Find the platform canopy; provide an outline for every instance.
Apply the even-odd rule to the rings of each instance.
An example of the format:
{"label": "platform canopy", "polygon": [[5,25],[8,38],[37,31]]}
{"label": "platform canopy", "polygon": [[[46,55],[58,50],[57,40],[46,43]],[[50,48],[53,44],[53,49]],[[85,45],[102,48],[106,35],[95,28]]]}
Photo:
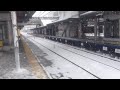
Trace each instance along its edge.
{"label": "platform canopy", "polygon": [[[32,19],[32,15],[37,11],[16,11],[17,17],[18,28],[22,29],[21,28],[25,26],[23,25],[21,25],[23,24],[28,22],[31,17]],[[20,22],[22,24],[20,25],[19,24]]]}

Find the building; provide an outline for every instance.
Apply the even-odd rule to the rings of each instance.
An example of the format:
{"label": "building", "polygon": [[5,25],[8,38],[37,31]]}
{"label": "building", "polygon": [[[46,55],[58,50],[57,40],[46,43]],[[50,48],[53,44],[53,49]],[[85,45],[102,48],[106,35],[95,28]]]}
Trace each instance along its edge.
{"label": "building", "polygon": [[3,12],[0,12],[0,50],[4,45],[4,48],[9,48],[13,46],[13,35],[12,24],[10,12],[5,11],[1,11]]}
{"label": "building", "polygon": [[[13,26],[14,28],[12,20],[11,11],[0,11],[0,50],[6,50],[4,51],[9,50],[14,48],[14,38],[13,35],[14,37],[13,32]],[[16,18],[17,23],[24,23],[28,22],[30,17],[32,17],[32,16],[34,13],[34,11],[17,11],[16,14],[17,20]],[[23,25],[17,25],[17,30],[22,28],[25,26]]]}

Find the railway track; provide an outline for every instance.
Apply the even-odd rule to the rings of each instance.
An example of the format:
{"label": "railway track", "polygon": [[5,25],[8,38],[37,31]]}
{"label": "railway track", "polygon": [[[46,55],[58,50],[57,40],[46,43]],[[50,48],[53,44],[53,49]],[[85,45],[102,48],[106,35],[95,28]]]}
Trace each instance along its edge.
{"label": "railway track", "polygon": [[[79,47],[74,46],[74,47],[70,45],[57,42],[59,44],[63,45],[67,45],[67,47],[70,47],[74,49],[84,51],[84,52],[92,54],[98,56],[106,58],[113,61],[120,62],[119,60],[116,60],[112,58],[108,57],[95,53],[88,51],[77,48]],[[52,41],[51,39],[50,41]],[[55,42],[54,40],[53,42]],[[49,39],[48,38],[48,40],[49,40]]]}
{"label": "railway track", "polygon": [[[55,54],[59,56],[67,61],[80,68],[88,73],[93,76],[97,79],[101,79],[101,78],[87,70],[79,65],[78,65],[75,63],[66,58],[52,50],[48,48],[42,44],[38,42],[31,38],[31,40],[42,46]],[[25,38],[28,40],[30,39]]]}
{"label": "railway track", "polygon": [[[116,68],[112,66],[101,62],[94,59],[90,58],[86,56],[75,52],[67,49],[59,46],[58,45],[56,46],[60,48],[68,51],[81,56],[93,61],[97,62],[110,67],[115,69],[119,71],[120,71],[120,69]],[[54,45],[53,43],[49,42],[50,43]],[[87,53],[89,53],[88,51]],[[38,39],[39,39],[39,38],[38,37]],[[79,50],[80,50],[80,49],[79,48]],[[84,51],[84,50],[83,49],[83,51]],[[90,52],[90,54],[91,54],[91,53]],[[93,54],[93,53],[92,52],[92,54]],[[97,54],[97,56],[98,56],[98,55]],[[109,58],[108,57],[108,59],[109,59]]]}
{"label": "railway track", "polygon": [[[113,58],[104,56],[99,54],[100,53],[95,53],[91,51],[87,51],[82,49],[79,49],[79,47],[70,45],[69,44],[65,44],[55,41],[48,39],[47,40],[53,41],[51,42],[55,42],[62,45],[67,45],[67,47],[70,47],[74,49],[83,51],[87,53],[88,53],[102,57],[112,60],[118,62],[120,62],[119,59],[116,59],[116,60]],[[40,38],[42,37],[38,36],[36,37],[40,37]]]}

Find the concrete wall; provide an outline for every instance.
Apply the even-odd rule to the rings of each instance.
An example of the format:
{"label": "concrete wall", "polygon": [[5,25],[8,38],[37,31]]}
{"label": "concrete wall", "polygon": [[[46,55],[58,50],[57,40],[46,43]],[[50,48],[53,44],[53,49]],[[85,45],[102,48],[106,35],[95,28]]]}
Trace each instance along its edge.
{"label": "concrete wall", "polygon": [[[58,32],[55,34],[58,36],[62,36],[63,34],[63,37],[74,37],[76,32],[76,28],[78,28],[74,25],[70,25],[63,23],[65,24],[59,24],[58,27]],[[79,18],[79,11],[58,11],[59,16],[59,20],[63,20],[69,18]]]}
{"label": "concrete wall", "polygon": [[65,23],[63,24],[59,24],[58,27],[58,33],[57,31],[56,36],[62,36],[63,34],[63,37],[73,37],[77,36],[77,33],[78,29],[77,25]]}
{"label": "concrete wall", "polygon": [[[104,17],[105,21],[106,19],[115,20],[119,20],[119,29],[116,33],[119,34],[119,38],[120,36],[120,15],[105,15]],[[117,33],[117,32],[118,32],[119,33]]]}
{"label": "concrete wall", "polygon": [[120,15],[105,15],[104,18],[105,19],[115,20],[116,19],[120,19]]}
{"label": "concrete wall", "polygon": [[13,47],[14,43],[13,42],[13,35],[12,24],[11,17],[10,13],[0,13],[0,22],[3,21],[5,21],[7,25],[8,33],[8,40],[5,40],[9,43],[9,47]]}
{"label": "concrete wall", "polygon": [[0,13],[0,21],[7,21],[11,20],[11,18],[10,13]]}
{"label": "concrete wall", "polygon": [[[63,25],[59,24],[58,27],[58,33],[57,31],[56,36],[62,36],[63,32],[64,32],[67,27],[67,25],[65,24],[61,24]],[[64,37],[65,35],[66,34],[63,35]]]}

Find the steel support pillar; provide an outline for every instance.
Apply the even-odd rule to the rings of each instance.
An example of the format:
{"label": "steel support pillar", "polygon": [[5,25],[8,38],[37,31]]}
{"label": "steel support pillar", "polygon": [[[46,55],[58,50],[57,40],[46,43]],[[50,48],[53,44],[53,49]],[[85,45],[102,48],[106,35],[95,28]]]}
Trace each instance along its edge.
{"label": "steel support pillar", "polygon": [[78,38],[81,38],[82,36],[82,25],[83,24],[79,23],[78,30]]}
{"label": "steel support pillar", "polygon": [[11,11],[11,15],[12,23],[13,30],[14,44],[14,49],[15,55],[16,69],[19,70],[20,69],[20,65],[19,52],[19,44],[17,30],[17,21],[16,12],[15,11]]}
{"label": "steel support pillar", "polygon": [[120,18],[119,20],[119,39],[120,37]]}
{"label": "steel support pillar", "polygon": [[97,36],[97,18],[95,18],[95,22],[94,29],[94,36],[96,42]]}

